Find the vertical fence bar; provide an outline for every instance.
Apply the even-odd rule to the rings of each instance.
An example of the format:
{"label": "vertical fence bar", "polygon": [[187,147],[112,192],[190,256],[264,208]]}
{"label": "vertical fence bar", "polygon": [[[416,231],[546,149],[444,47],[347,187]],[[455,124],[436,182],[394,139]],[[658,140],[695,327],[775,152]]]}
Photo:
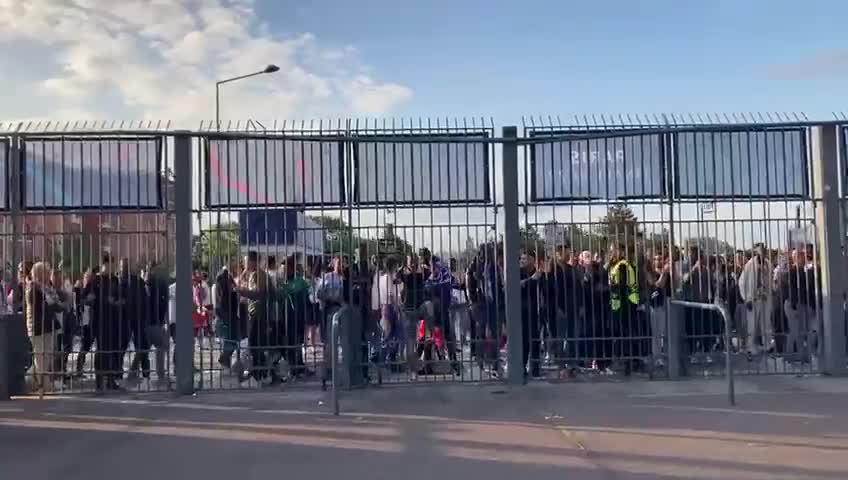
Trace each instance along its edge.
{"label": "vertical fence bar", "polygon": [[[17,271],[16,267],[21,258],[20,245],[20,167],[19,144],[17,136],[12,136],[9,140],[9,157],[7,161],[10,167],[10,177],[7,181],[12,236],[9,261],[12,265],[11,280],[13,288],[17,288]],[[10,396],[17,393],[17,365],[13,345],[21,340],[13,334],[18,331],[13,324],[19,322],[14,315],[5,316],[5,312],[0,312],[0,355],[0,401],[9,400]],[[4,290],[1,295],[7,295]]]}
{"label": "vertical fence bar", "polygon": [[819,346],[821,372],[832,375],[841,375],[846,373],[845,336],[845,329],[843,307],[846,277],[846,263],[842,247],[843,233],[838,183],[843,171],[840,167],[838,147],[838,126],[833,123],[812,128],[812,158],[814,198],[819,197],[820,201],[815,210],[816,233],[820,247],[822,295],[822,332],[818,332],[822,345]]}
{"label": "vertical fence bar", "polygon": [[194,393],[193,357],[194,353],[194,340],[192,322],[193,299],[192,294],[192,198],[191,194],[192,174],[191,142],[192,138],[188,132],[175,132],[174,141],[174,178],[175,252],[175,313],[176,317],[175,354],[175,369],[177,384],[177,390],[180,394],[187,395]]}
{"label": "vertical fence bar", "polygon": [[519,230],[518,158],[517,127],[508,126],[503,128],[502,163],[504,217],[504,287],[507,329],[509,345],[508,352],[508,382],[513,385],[520,385],[524,383],[524,368],[522,350],[524,343],[521,321],[521,308],[520,275],[518,262],[521,252],[521,240]]}
{"label": "vertical fence bar", "polygon": [[17,135],[13,135],[9,141],[9,159],[8,157],[10,177],[8,187],[8,192],[11,226],[11,262],[13,271],[11,280],[12,286],[16,288],[18,279],[17,274],[17,265],[21,262],[23,253],[22,250],[23,243],[21,234],[22,228],[21,206],[23,159],[20,148],[20,139]]}

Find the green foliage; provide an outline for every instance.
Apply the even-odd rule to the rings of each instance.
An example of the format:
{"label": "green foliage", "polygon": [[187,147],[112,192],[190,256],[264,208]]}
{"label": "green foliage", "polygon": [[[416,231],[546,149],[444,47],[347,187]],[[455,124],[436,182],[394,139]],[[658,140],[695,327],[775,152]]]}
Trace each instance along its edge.
{"label": "green foliage", "polygon": [[210,266],[217,267],[225,265],[239,258],[239,224],[234,222],[229,222],[214,226],[210,229],[203,231],[200,236],[196,237],[193,247],[193,264],[195,268],[209,271]]}
{"label": "green foliage", "polygon": [[604,239],[607,244],[612,241],[617,241],[623,243],[630,248],[634,246],[637,240],[641,239],[641,230],[638,219],[634,212],[626,205],[621,204],[610,206],[606,215],[600,219],[597,229],[598,235]]}
{"label": "green foliage", "polygon": [[369,257],[375,254],[379,257],[394,256],[400,257],[411,253],[415,250],[411,244],[396,234],[392,224],[387,225],[380,239],[369,238],[360,236],[356,230],[348,225],[344,220],[338,217],[324,216],[312,216],[308,218],[323,227],[325,231],[324,250],[325,255],[341,255],[352,259],[357,251],[363,257]]}
{"label": "green foliage", "polygon": [[74,234],[49,239],[46,249],[46,256],[45,260],[55,267],[61,265],[64,274],[78,279],[88,269],[100,263],[100,238],[98,234]]}

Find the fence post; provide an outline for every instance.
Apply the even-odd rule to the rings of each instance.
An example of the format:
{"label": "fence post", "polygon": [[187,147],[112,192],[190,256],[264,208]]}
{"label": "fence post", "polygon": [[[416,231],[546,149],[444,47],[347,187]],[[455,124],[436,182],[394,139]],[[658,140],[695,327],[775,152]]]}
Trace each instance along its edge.
{"label": "fence post", "polygon": [[839,126],[835,124],[815,126],[812,130],[812,159],[814,199],[821,198],[815,209],[816,236],[819,244],[820,266],[819,276],[822,288],[821,329],[820,364],[821,372],[832,375],[841,375],[846,373],[846,341],[845,318],[843,306],[846,278],[846,262],[842,247],[843,235],[839,181],[845,168],[840,162],[838,145],[839,135]]}
{"label": "fence post", "polygon": [[671,297],[666,300],[667,324],[666,341],[667,363],[667,370],[669,379],[674,380],[679,379],[687,374],[684,363],[688,358],[683,351],[684,338],[685,308],[675,303]]}
{"label": "fence post", "polygon": [[502,130],[503,141],[502,148],[503,207],[504,213],[504,277],[505,311],[508,340],[508,382],[512,385],[522,385],[525,381],[525,367],[522,354],[524,342],[521,321],[521,311],[520,274],[518,260],[521,253],[521,240],[519,231],[518,158],[517,126],[505,126]]}
{"label": "fence post", "polygon": [[22,249],[23,245],[22,236],[23,223],[21,215],[22,200],[21,196],[22,190],[22,164],[24,160],[21,154],[20,147],[20,139],[17,135],[13,135],[9,141],[9,157],[10,177],[8,187],[10,216],[11,224],[11,245],[10,260],[12,264],[12,286],[17,287],[17,265],[22,261],[23,255]]}
{"label": "fence post", "polygon": [[194,393],[194,341],[192,323],[193,300],[192,295],[192,223],[191,214],[192,168],[191,145],[192,138],[188,131],[175,132],[174,141],[174,179],[175,251],[175,313],[176,317],[175,354],[175,369],[178,394],[189,395]]}

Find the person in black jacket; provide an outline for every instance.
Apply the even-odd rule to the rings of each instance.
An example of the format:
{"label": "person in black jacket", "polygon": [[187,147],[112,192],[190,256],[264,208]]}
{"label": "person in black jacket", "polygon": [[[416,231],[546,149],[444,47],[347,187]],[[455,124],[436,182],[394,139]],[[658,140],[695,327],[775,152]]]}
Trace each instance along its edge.
{"label": "person in black jacket", "polygon": [[[150,346],[146,333],[147,321],[146,314],[148,301],[144,283],[140,276],[131,272],[128,259],[122,258],[119,263],[118,281],[120,296],[120,322],[118,326],[120,341],[120,357],[116,360],[121,366],[122,371],[124,359],[130,340],[132,340],[136,353],[141,352],[149,353]],[[141,361],[137,364],[131,363],[130,376],[134,381],[138,376],[138,371]],[[149,378],[149,361],[145,369],[147,374],[145,378]],[[121,371],[119,377],[123,376]]]}
{"label": "person in black jacket", "polygon": [[362,378],[367,382],[369,377],[369,368],[368,364],[369,354],[369,342],[373,343],[376,339],[377,323],[371,316],[370,308],[371,292],[375,272],[367,258],[365,245],[355,250],[355,256],[353,264],[349,267],[345,277],[350,280],[345,285],[345,296],[353,309],[357,310],[360,316],[360,338],[361,342],[360,353]]}
{"label": "person in black jacket", "polygon": [[76,361],[76,366],[75,377],[80,378],[83,376],[87,354],[91,352],[94,342],[94,335],[91,325],[91,306],[84,301],[86,296],[85,292],[86,286],[90,285],[95,276],[99,274],[99,267],[95,266],[84,273],[82,281],[78,281],[74,288],[75,304],[79,316],[81,344]]}
{"label": "person in black jacket", "polygon": [[612,331],[610,323],[611,312],[610,305],[610,291],[607,270],[602,264],[592,259],[591,253],[584,251],[581,255],[581,290],[583,294],[583,313],[585,319],[582,326],[586,329],[583,335],[586,345],[586,353],[588,358],[592,358],[596,369],[606,372],[612,358]]}
{"label": "person in black jacket", "polygon": [[784,302],[784,308],[788,328],[785,347],[785,353],[797,353],[803,349],[804,341],[809,333],[811,325],[811,320],[815,317],[816,291],[815,268],[805,268],[805,263],[799,252],[795,251],[793,254],[792,263],[785,274],[781,277],[780,288]]}
{"label": "person in black jacket", "polygon": [[231,368],[233,353],[238,352],[241,339],[245,336],[242,332],[246,331],[246,321],[243,329],[240,320],[239,296],[235,289],[235,281],[228,268],[225,267],[218,273],[213,290],[215,297],[214,301],[216,322],[215,330],[223,342],[222,352],[217,362],[225,369]]}
{"label": "person in black jacket", "polygon": [[150,378],[150,369],[149,348],[156,347],[155,355],[157,378],[160,382],[168,379],[166,371],[166,357],[169,350],[169,337],[165,327],[167,322],[168,306],[168,285],[154,272],[155,266],[151,264],[143,271],[140,279],[142,291],[136,293],[145,300],[139,311],[141,330],[132,334],[140,339],[141,346],[136,346],[136,352],[131,367],[131,372],[137,372],[140,368],[144,378]]}
{"label": "person in black jacket", "polygon": [[120,297],[120,290],[117,278],[112,275],[112,261],[110,256],[105,254],[99,272],[83,290],[84,303],[90,307],[90,324],[94,340],[98,344],[94,362],[96,383],[97,390],[120,390],[116,379],[123,369],[121,362],[123,355],[121,348],[122,342],[122,330],[120,325],[122,314],[122,301]]}
{"label": "person in black jacket", "polygon": [[541,370],[541,360],[540,356],[541,346],[539,323],[539,281],[542,277],[541,272],[536,270],[536,259],[533,252],[527,252],[521,256],[521,274],[520,278],[521,292],[521,309],[523,344],[522,353],[523,364],[526,369],[529,361],[529,370],[525,370],[525,376],[539,377]]}
{"label": "person in black jacket", "polygon": [[482,289],[481,280],[482,266],[483,260],[482,255],[477,255],[470,262],[465,272],[465,286],[466,294],[470,308],[469,309],[470,318],[469,327],[469,335],[471,340],[470,349],[470,355],[473,361],[476,361],[481,368],[483,366],[482,357],[480,354],[482,342],[485,340],[485,298]]}
{"label": "person in black jacket", "polygon": [[[576,339],[582,335],[579,323],[579,313],[582,302],[582,294],[579,289],[580,285],[577,269],[568,262],[557,261],[553,259],[548,259],[540,252],[538,262],[541,273],[540,286],[540,291],[544,301],[541,307],[542,319],[549,333],[550,343],[548,350],[558,362],[560,367],[565,367],[567,363],[577,364],[585,353],[578,348],[582,345]],[[565,259],[570,258],[568,251],[568,246],[563,246],[558,249],[560,258]]]}
{"label": "person in black jacket", "polygon": [[56,374],[61,376],[64,382],[70,382],[70,377],[65,375],[66,369],[67,361],[73,349],[74,336],[78,329],[77,317],[75,311],[72,292],[65,289],[62,271],[62,266],[60,263],[58,267],[53,269],[51,273],[50,282],[51,287],[55,293],[58,300],[59,308],[55,314],[58,323],[61,327],[61,331],[57,336],[56,346],[58,351],[54,361],[53,369]]}

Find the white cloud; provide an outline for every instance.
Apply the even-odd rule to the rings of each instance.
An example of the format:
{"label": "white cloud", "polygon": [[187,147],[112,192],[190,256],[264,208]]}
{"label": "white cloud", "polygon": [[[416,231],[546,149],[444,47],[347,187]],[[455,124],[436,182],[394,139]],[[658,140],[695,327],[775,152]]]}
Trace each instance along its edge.
{"label": "white cloud", "polygon": [[402,85],[386,83],[378,83],[368,76],[360,75],[343,85],[343,89],[351,99],[354,108],[358,111],[369,113],[378,114],[392,108],[396,103],[404,101],[412,97],[412,92],[409,88]]}
{"label": "white cloud", "polygon": [[816,52],[800,59],[794,63],[782,65],[775,68],[774,72],[778,78],[785,80],[812,80],[825,78],[838,77],[848,74],[848,49],[832,49],[834,50]]}
{"label": "white cloud", "polygon": [[214,118],[214,81],[259,70],[271,62],[282,69],[277,73],[222,86],[222,119],[282,119],[332,115],[379,114],[389,112],[413,95],[407,86],[372,78],[354,46],[327,46],[309,32],[283,38],[271,35],[258,21],[253,0],[0,0],[0,45],[18,44],[39,51],[39,65],[47,70],[34,78],[26,72],[6,83],[6,91],[29,95],[26,101],[7,101],[6,114],[22,118],[66,114],[106,113],[118,118],[164,118],[181,127],[195,127],[199,121]]}

